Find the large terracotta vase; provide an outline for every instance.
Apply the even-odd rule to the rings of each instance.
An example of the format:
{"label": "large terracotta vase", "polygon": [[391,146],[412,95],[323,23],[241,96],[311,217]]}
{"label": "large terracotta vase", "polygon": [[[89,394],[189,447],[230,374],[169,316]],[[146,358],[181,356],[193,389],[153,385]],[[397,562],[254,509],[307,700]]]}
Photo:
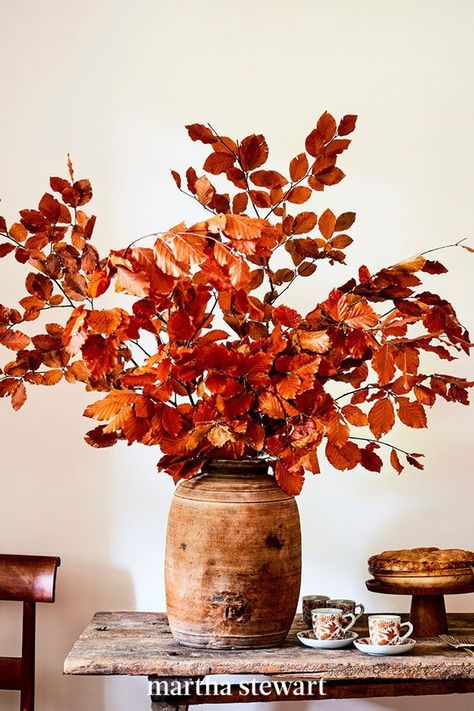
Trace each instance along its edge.
{"label": "large terracotta vase", "polygon": [[299,596],[301,572],[301,540],[299,516],[296,501],[280,489],[265,462],[257,460],[218,461],[208,466],[203,474],[181,483],[175,493],[169,515],[167,535],[165,573],[167,609],[170,627],[175,640],[187,646],[217,648],[250,648],[274,646],[284,641],[292,624]]}

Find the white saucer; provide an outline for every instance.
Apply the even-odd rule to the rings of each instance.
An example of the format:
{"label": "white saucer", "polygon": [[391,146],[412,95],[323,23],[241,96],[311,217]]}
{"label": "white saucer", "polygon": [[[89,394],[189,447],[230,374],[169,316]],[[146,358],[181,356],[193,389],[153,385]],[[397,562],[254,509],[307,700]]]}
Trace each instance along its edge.
{"label": "white saucer", "polygon": [[370,655],[376,655],[389,656],[402,654],[414,649],[416,644],[415,640],[410,638],[406,640],[401,644],[395,645],[374,645],[370,643],[370,639],[367,637],[354,641],[356,648],[360,651]]}
{"label": "white saucer", "polygon": [[357,639],[358,635],[356,632],[348,632],[344,638],[340,639],[334,639],[320,640],[316,639],[312,630],[297,632],[297,637],[302,644],[309,647],[319,649],[338,649],[350,646],[353,641]]}

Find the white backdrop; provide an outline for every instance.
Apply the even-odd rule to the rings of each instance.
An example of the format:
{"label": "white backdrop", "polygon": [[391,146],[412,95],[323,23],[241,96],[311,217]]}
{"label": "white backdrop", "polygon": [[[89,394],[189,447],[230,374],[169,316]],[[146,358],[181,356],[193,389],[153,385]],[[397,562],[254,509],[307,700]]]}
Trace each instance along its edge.
{"label": "white backdrop", "polygon": [[[195,207],[175,189],[167,169],[201,165],[202,149],[188,141],[183,124],[210,120],[218,129],[235,137],[262,130],[268,138],[275,167],[301,150],[302,141],[322,111],[360,114],[353,145],[340,164],[349,177],[322,195],[315,209],[357,210],[347,269],[321,267],[310,291],[306,282],[288,292],[289,300],[303,311],[365,263],[374,269],[427,248],[455,241],[471,232],[474,221],[471,171],[474,162],[472,64],[473,3],[468,0],[365,2],[304,0],[182,1],[57,0],[0,2],[1,39],[0,192],[3,213],[11,220],[19,208],[32,207],[47,188],[49,175],[64,175],[66,152],[71,151],[79,177],[91,177],[95,191],[93,208],[98,217],[95,239],[103,250],[128,244],[134,237],[196,216]],[[129,679],[89,679],[61,677],[62,662],[76,636],[97,609],[163,609],[163,546],[167,511],[173,487],[167,475],[154,473],[157,453],[141,447],[92,450],[81,439],[89,424],[80,414],[91,398],[78,387],[36,388],[22,412],[14,414],[5,400],[0,402],[1,462],[0,513],[0,550],[7,552],[62,555],[57,604],[39,609],[38,638],[38,711],[143,711],[148,708],[145,681]],[[398,429],[390,435],[402,447],[427,453],[425,471],[373,474],[360,470],[342,474],[328,470],[307,482],[300,500],[304,545],[303,591],[358,598],[372,609],[407,609],[408,600],[373,596],[364,589],[367,556],[387,547],[435,545],[473,548],[472,487],[472,414],[465,408],[441,403],[431,414],[429,431]],[[452,299],[463,322],[472,327],[470,290],[473,261],[464,250],[450,250],[440,256],[451,272],[429,284]],[[442,698],[338,702],[341,710],[444,709]],[[7,603],[0,605],[0,654],[18,652],[19,608]],[[0,300],[10,304],[20,294],[19,269],[0,261]],[[450,598],[450,610],[473,610],[473,596]],[[0,707],[6,711],[16,709],[17,695],[1,692]],[[465,360],[452,364],[452,372],[473,377],[473,367]],[[453,697],[450,708],[468,711],[473,697]],[[330,711],[337,702],[321,702],[317,709]]]}

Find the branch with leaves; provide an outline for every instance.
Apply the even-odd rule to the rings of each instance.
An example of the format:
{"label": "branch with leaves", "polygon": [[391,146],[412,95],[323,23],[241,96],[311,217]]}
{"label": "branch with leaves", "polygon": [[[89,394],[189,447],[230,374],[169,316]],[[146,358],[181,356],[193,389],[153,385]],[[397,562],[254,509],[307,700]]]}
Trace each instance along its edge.
{"label": "branch with leaves", "polygon": [[[102,258],[91,241],[96,220],[82,209],[93,197],[89,180],[76,180],[69,160],[69,179],[53,177],[36,210],[21,210],[19,221],[9,226],[0,217],[0,258],[14,258],[29,270],[25,280],[26,293],[14,309],[0,304],[0,343],[14,354],[0,371],[0,396],[9,396],[16,411],[26,402],[28,386],[82,382],[87,390],[103,394],[84,413],[99,423],[85,437],[93,447],[108,447],[120,440],[158,446],[162,454],[158,466],[178,480],[196,475],[205,463],[220,458],[268,457],[281,488],[294,495],[301,491],[305,472],[319,473],[318,453],[323,451],[330,465],[341,471],[360,465],[370,471],[381,471],[384,448],[396,473],[404,469],[399,457],[421,469],[420,453],[411,453],[384,439],[398,421],[411,428],[427,427],[426,412],[439,398],[467,405],[470,381],[447,374],[422,371],[425,352],[448,362],[471,349],[469,336],[448,300],[422,288],[422,275],[446,272],[444,265],[425,256],[437,248],[373,273],[364,265],[355,278],[336,288],[306,315],[277,302],[298,278],[312,278],[320,262],[344,263],[355,212],[300,210],[312,197],[346,177],[336,162],[350,144],[357,117],[348,114],[338,122],[326,111],[304,140],[304,147],[283,170],[268,169],[269,149],[263,134],[253,134],[238,141],[219,135],[211,125],[188,125],[189,137],[209,147],[201,175],[191,166],[184,175],[171,171],[178,188],[203,206],[203,220],[189,227],[183,223],[138,239]],[[100,298],[112,289],[129,298],[126,307],[99,308]],[[51,309],[71,310],[65,322],[40,324]],[[275,252],[283,248],[288,263],[275,269]],[[216,176],[229,186],[223,191],[214,184]],[[473,250],[460,241],[451,246]],[[34,321],[37,333],[28,336]]]}

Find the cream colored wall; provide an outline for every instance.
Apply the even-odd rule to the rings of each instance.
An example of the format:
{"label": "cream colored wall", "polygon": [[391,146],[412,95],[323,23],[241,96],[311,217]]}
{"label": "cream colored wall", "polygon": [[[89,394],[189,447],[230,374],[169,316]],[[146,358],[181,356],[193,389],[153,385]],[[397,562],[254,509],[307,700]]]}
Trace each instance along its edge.
{"label": "cream colored wall", "polygon": [[[181,169],[203,156],[198,145],[188,142],[183,124],[209,120],[222,131],[239,137],[256,130],[266,133],[276,166],[301,149],[301,141],[323,110],[361,115],[353,146],[341,161],[349,178],[321,196],[318,207],[359,212],[346,271],[321,266],[310,290],[305,282],[291,291],[291,302],[304,311],[363,263],[375,268],[427,248],[451,242],[472,232],[474,217],[472,197],[473,137],[472,42],[473,2],[371,1],[267,0],[234,2],[59,0],[0,2],[1,41],[0,192],[8,219],[40,198],[50,174],[63,174],[66,151],[71,151],[79,175],[91,177],[95,190],[94,210],[99,217],[95,238],[104,250],[197,214],[192,204],[177,192],[168,176],[168,167]],[[165,519],[172,490],[171,480],[154,472],[157,453],[138,447],[93,451],[81,439],[89,424],[80,415],[91,396],[64,384],[50,390],[32,390],[27,407],[17,414],[0,401],[1,463],[0,550],[19,553],[58,554],[62,557],[56,605],[40,608],[38,631],[38,711],[141,711],[148,708],[143,680],[62,678],[62,661],[74,639],[97,609],[164,609],[162,574]],[[371,474],[360,470],[343,474],[330,471],[308,481],[300,501],[304,540],[304,591],[362,599],[372,610],[406,609],[406,599],[383,599],[365,592],[366,556],[386,547],[434,544],[473,548],[472,487],[472,414],[464,408],[442,404],[432,413],[428,432],[399,429],[390,436],[403,447],[427,453],[425,472]],[[470,289],[473,261],[466,251],[450,250],[441,256],[451,273],[432,281],[434,286],[452,298],[463,321],[472,326]],[[340,702],[340,709],[443,709],[443,699]],[[16,651],[17,608],[0,605],[1,654]],[[11,301],[19,295],[18,273],[6,260],[0,264],[0,301]],[[449,600],[451,610],[473,610],[473,596]],[[16,708],[15,694],[1,694],[0,707],[6,711]],[[451,708],[468,710],[473,698],[450,699]],[[453,364],[452,372],[472,375],[473,369],[466,361]],[[335,701],[317,707],[330,711]]]}

